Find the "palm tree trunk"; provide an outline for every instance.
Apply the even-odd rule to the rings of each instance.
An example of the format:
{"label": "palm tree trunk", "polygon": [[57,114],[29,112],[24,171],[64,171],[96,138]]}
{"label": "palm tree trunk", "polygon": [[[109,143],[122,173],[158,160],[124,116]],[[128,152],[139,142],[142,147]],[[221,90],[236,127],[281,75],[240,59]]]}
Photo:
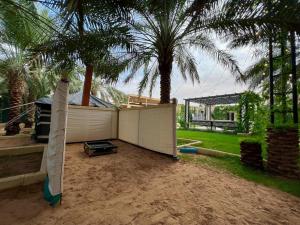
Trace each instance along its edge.
{"label": "palm tree trunk", "polygon": [[93,66],[91,64],[87,64],[89,65],[86,65],[86,70],[84,83],[82,99],[82,106],[89,106],[89,102],[91,87],[92,83],[93,71]]}
{"label": "palm tree trunk", "polygon": [[[31,110],[27,113],[27,117],[25,123],[25,128],[32,128],[34,120],[35,110],[34,111],[32,107],[36,107],[33,105],[29,105],[29,108],[28,106],[27,110],[29,109]],[[31,92],[30,90],[28,97],[28,102],[30,103],[34,101],[35,101],[35,97],[34,96]]]}
{"label": "palm tree trunk", "polygon": [[[9,111],[8,116],[8,120],[10,121],[18,116],[19,116],[21,108],[23,91],[23,81],[21,77],[17,74],[13,73],[9,75],[9,88],[10,100],[9,98],[10,105],[9,105],[11,109]],[[20,129],[19,125],[20,121],[20,119],[19,119],[15,121],[6,126],[6,135],[14,135],[19,133]]]}
{"label": "palm tree trunk", "polygon": [[159,63],[160,81],[160,98],[161,98],[160,102],[161,104],[165,104],[170,103],[170,99],[171,83],[171,75],[173,58],[171,53],[171,57],[166,57],[166,56],[159,59]]}
{"label": "palm tree trunk", "polygon": [[[93,67],[91,64],[85,63],[86,64],[86,68],[84,84],[83,90],[82,101],[82,106],[89,106],[90,93],[91,89],[93,72]],[[77,3],[77,9],[78,15],[77,22],[78,30],[80,38],[83,38],[84,34],[84,14],[82,6],[82,1],[80,0]]]}

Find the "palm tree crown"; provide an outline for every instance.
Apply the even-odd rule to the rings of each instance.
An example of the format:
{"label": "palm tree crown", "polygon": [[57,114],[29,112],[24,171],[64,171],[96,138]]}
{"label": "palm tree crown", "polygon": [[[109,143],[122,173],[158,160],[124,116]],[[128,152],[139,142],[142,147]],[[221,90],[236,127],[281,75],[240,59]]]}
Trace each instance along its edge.
{"label": "palm tree crown", "polygon": [[[161,103],[168,103],[170,100],[170,91],[171,75],[173,66],[177,66],[185,81],[189,76],[193,83],[200,80],[196,61],[190,50],[192,48],[201,50],[207,53],[223,65],[228,68],[234,73],[240,73],[239,69],[231,55],[224,51],[217,48],[209,35],[205,31],[205,26],[195,26],[194,21],[189,12],[191,5],[188,1],[177,0],[167,1],[157,1],[154,0],[146,2],[147,6],[142,10],[138,11],[136,23],[132,24],[132,32],[135,37],[134,54],[133,59],[130,64],[131,72],[125,80],[125,82],[129,82],[142,67],[144,68],[144,76],[140,82],[139,89],[140,94],[150,82],[150,93],[151,93],[158,77],[160,78]],[[213,7],[211,1],[207,1],[204,5],[203,12],[200,16],[205,17],[210,7]]]}

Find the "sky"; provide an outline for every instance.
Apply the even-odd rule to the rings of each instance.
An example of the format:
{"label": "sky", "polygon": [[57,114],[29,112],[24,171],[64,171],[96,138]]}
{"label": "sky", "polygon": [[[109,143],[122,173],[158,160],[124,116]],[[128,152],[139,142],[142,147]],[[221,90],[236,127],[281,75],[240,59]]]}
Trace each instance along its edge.
{"label": "sky", "polygon": [[[197,60],[198,66],[197,66],[200,77],[200,83],[193,84],[190,79],[186,81],[183,80],[179,71],[173,68],[172,74],[171,93],[171,98],[177,98],[179,103],[184,103],[184,99],[194,97],[201,97],[206,96],[227,94],[243,92],[247,89],[247,85],[241,83],[237,83],[234,76],[227,70],[210,57],[199,50],[193,50],[191,51]],[[255,58],[253,58],[253,53],[254,51],[253,47],[245,47],[233,50],[227,49],[227,44],[215,38],[215,42],[219,48],[228,50],[237,61],[242,71],[246,69],[255,62]],[[138,84],[142,76],[142,71],[140,71],[135,78],[129,83],[125,85],[123,81],[126,76],[126,73],[121,74],[121,78],[116,85],[117,88],[127,94],[138,94]],[[157,85],[153,92],[152,97],[159,98],[160,94],[159,87],[159,81],[157,81]],[[149,91],[145,90],[142,96],[149,96]]]}

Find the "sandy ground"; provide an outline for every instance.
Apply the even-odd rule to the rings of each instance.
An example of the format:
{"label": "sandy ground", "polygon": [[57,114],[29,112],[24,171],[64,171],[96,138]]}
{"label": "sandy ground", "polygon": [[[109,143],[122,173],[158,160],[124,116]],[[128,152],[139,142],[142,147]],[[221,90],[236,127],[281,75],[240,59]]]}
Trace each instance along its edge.
{"label": "sandy ground", "polygon": [[146,150],[141,149],[115,140],[115,142],[119,147],[119,153],[91,158],[86,157],[83,153],[83,148],[81,144],[68,145],[66,154],[65,175],[64,183],[65,187],[62,205],[52,209],[42,198],[41,185],[34,185],[26,188],[12,190],[0,193],[0,224],[6,225],[17,224],[39,225],[62,224],[68,225],[75,224],[85,225],[89,224],[103,225],[134,224],[138,225],[149,224],[184,224],[188,225],[199,224],[288,224],[296,225],[300,223],[300,199],[285,193],[261,186],[203,166],[197,166],[189,163],[177,162],[165,156]]}

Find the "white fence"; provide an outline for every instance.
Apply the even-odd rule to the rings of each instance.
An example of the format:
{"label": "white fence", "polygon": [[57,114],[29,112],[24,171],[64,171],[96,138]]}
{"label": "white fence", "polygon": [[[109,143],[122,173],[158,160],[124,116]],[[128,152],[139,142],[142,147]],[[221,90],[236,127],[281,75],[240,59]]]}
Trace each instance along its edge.
{"label": "white fence", "polygon": [[117,138],[117,117],[118,113],[116,109],[106,109],[94,107],[90,107],[76,106],[69,105],[68,114],[67,124],[66,141],[67,143],[88,141],[104,139],[113,139]]}
{"label": "white fence", "polygon": [[155,151],[171,155],[176,156],[176,104],[163,104],[163,105],[144,107],[140,108],[122,109],[118,111],[117,109],[106,109],[94,107],[75,106],[69,105],[67,122],[66,141],[67,143],[109,139],[118,139]]}
{"label": "white fence", "polygon": [[119,129],[119,133],[118,138],[121,140],[146,148],[155,151],[171,155],[176,156],[176,104],[166,104],[162,105],[148,107],[129,109],[123,109],[119,111],[119,121],[118,125]]}

